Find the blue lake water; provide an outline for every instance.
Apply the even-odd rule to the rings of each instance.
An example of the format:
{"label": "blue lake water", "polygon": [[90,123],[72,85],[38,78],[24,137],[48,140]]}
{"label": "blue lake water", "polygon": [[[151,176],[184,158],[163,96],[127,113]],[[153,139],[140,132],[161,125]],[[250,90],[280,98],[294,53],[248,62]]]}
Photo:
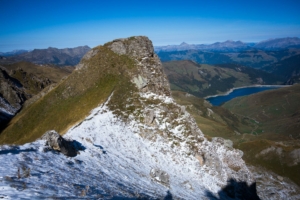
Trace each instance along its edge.
{"label": "blue lake water", "polygon": [[250,87],[234,89],[231,93],[224,95],[217,96],[213,97],[210,97],[205,100],[208,100],[212,105],[216,106],[219,106],[224,103],[236,97],[238,97],[252,94],[268,90],[281,88],[283,86],[262,86],[258,87]]}

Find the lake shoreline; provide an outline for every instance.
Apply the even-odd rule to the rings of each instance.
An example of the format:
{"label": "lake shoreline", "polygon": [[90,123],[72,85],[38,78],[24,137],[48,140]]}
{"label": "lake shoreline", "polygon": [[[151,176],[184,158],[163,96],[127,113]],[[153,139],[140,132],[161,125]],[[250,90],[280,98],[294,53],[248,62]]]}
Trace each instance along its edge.
{"label": "lake shoreline", "polygon": [[232,88],[228,91],[226,93],[214,95],[210,95],[203,98],[205,99],[212,98],[212,97],[225,96],[231,93],[235,90],[237,89],[257,87],[277,87],[279,88],[284,87],[288,87],[292,85],[251,85],[249,86],[244,86]]}

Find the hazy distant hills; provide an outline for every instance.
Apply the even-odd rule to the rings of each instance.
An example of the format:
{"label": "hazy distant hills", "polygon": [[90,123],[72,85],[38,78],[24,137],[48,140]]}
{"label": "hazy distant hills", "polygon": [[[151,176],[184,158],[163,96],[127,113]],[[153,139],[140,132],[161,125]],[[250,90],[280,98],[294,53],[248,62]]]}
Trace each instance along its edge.
{"label": "hazy distant hills", "polygon": [[286,37],[288,38],[283,38],[271,39],[264,41],[258,43],[254,45],[254,48],[262,49],[267,50],[281,49],[286,48],[300,48],[300,38],[296,37]]}
{"label": "hazy distant hills", "polygon": [[174,51],[195,50],[199,50],[220,51],[224,52],[231,51],[251,50],[255,49],[268,50],[276,50],[288,48],[300,48],[300,39],[296,37],[286,37],[288,38],[283,38],[271,39],[264,41],[263,41],[256,43],[245,43],[240,41],[236,41],[228,40],[224,42],[218,42],[211,44],[188,44],[184,42],[179,45],[155,46],[155,51],[158,52],[165,51],[163,52]]}
{"label": "hazy distant hills", "polygon": [[63,66],[69,65],[73,66],[79,63],[79,62],[83,56],[84,55],[90,50],[90,47],[86,46],[78,46],[80,47],[73,48],[69,48],[59,49],[50,47],[47,49],[35,49],[32,51],[23,53],[7,57],[5,57],[4,53],[0,59],[0,63],[2,64],[6,64],[13,63],[21,61],[26,61],[31,62],[37,64],[53,64]]}
{"label": "hazy distant hills", "polygon": [[10,52],[0,52],[0,56],[13,56],[25,53],[29,52],[29,50],[14,50]]}
{"label": "hazy distant hills", "polygon": [[209,45],[203,44],[188,44],[184,42],[179,45],[178,45],[156,46],[155,49],[156,52],[167,51],[175,51],[194,50],[204,50],[223,51],[234,51],[250,49],[254,44],[255,43],[244,43],[240,41],[234,41],[228,40],[224,42],[217,42]]}
{"label": "hazy distant hills", "polygon": [[171,51],[162,51],[158,52],[158,56],[159,56],[162,62],[172,61],[179,60],[191,60],[200,64],[221,64],[232,63],[244,65],[250,67],[261,69],[268,66],[276,63],[290,57],[300,54],[300,48],[298,49],[286,49],[275,51],[276,50],[271,51],[257,50],[257,49],[245,51],[227,52],[218,52],[198,50]]}
{"label": "hazy distant hills", "polygon": [[236,42],[233,41],[219,42],[209,45],[191,45],[184,43],[177,45],[161,47],[156,48],[157,53],[163,63],[164,62],[186,60],[190,60],[200,64],[218,65],[221,64],[235,64],[263,70],[285,78],[285,84],[292,84],[300,81],[299,77],[300,67],[299,61],[300,57],[300,39],[295,37],[293,38],[282,38],[263,41],[256,44],[249,44],[238,41]]}

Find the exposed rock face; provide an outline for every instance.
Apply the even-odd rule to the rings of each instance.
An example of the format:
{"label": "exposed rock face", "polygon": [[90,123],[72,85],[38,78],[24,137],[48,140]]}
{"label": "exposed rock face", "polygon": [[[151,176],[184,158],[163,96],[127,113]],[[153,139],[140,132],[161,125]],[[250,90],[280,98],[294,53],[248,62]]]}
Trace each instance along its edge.
{"label": "exposed rock face", "polygon": [[28,73],[21,68],[14,70],[10,70],[9,74],[5,68],[0,67],[0,111],[1,109],[0,116],[0,124],[4,125],[7,121],[13,117],[21,108],[25,101],[29,99],[34,95],[52,83],[48,78],[40,78],[30,73]]}
{"label": "exposed rock face", "polygon": [[4,69],[0,68],[0,130],[4,128],[9,121],[18,111],[22,106],[23,103],[29,98],[30,98],[30,95],[26,93],[26,91],[21,83],[16,79],[10,76]]}
{"label": "exposed rock face", "polygon": [[[95,49],[92,49],[86,53],[83,57],[82,60],[87,60],[91,58],[97,54],[99,52]],[[74,67],[77,69],[77,70],[83,68],[85,66],[81,61],[79,64]]]}
{"label": "exposed rock face", "polygon": [[120,55],[126,55],[134,59],[139,67],[137,73],[133,75],[133,81],[139,89],[143,92],[152,92],[161,95],[163,94],[170,95],[170,89],[169,84],[165,75],[163,71],[162,65],[158,57],[154,52],[154,49],[151,41],[146,37],[142,36],[133,37],[124,39],[118,39],[113,41],[106,44],[111,50]]}
{"label": "exposed rock face", "polygon": [[68,156],[73,157],[77,155],[77,150],[73,142],[72,141],[68,141],[66,140],[57,133],[56,131],[52,130],[51,131],[47,131],[42,137],[42,139],[46,140],[46,144],[51,148],[54,150],[59,151],[65,155]]}
{"label": "exposed rock face", "polygon": [[[11,110],[11,114],[15,114],[15,112],[21,108],[21,106],[29,96],[30,95],[27,95],[24,89],[22,84],[16,79],[10,76],[4,69],[0,68],[0,97],[2,97],[7,104],[9,104],[12,109],[9,110]],[[2,105],[0,105],[3,109],[6,106]]]}

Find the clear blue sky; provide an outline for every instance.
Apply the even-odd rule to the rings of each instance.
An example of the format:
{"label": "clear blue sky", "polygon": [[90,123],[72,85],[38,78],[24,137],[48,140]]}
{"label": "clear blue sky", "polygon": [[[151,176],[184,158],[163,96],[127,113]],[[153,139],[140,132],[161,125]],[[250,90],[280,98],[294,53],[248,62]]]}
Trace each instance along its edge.
{"label": "clear blue sky", "polygon": [[289,37],[300,37],[300,0],[202,0],[115,0],[0,0],[0,53],[17,49],[28,49],[54,47],[61,48],[85,45],[93,47],[117,38],[122,38],[135,35],[146,35],[153,41],[154,46],[173,44],[184,42],[196,44],[206,44],[228,40],[240,40],[246,42],[256,42],[270,38]]}

